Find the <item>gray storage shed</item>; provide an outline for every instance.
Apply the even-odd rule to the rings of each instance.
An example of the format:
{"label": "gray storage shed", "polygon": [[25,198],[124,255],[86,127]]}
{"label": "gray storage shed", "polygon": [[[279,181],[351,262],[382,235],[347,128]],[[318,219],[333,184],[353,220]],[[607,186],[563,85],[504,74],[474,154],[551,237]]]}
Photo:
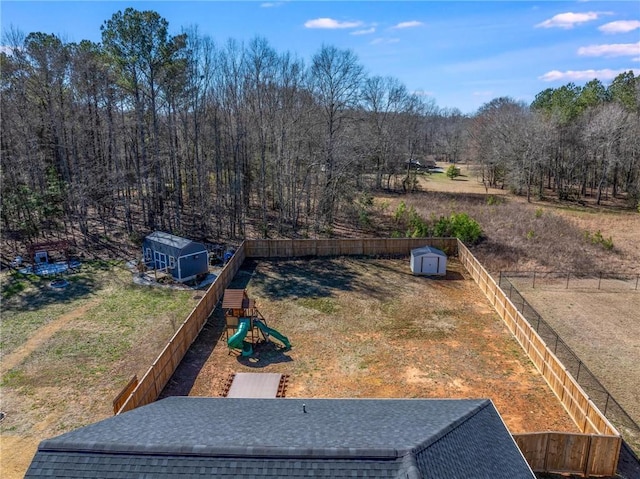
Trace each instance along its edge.
{"label": "gray storage shed", "polygon": [[410,262],[411,270],[414,275],[446,275],[447,256],[444,252],[436,248],[428,246],[427,246],[411,250],[411,257]]}
{"label": "gray storage shed", "polygon": [[154,232],[146,237],[143,243],[143,252],[145,264],[152,269],[168,271],[177,282],[185,282],[194,279],[198,275],[208,273],[208,253],[206,247],[201,243],[167,233],[161,232]]}

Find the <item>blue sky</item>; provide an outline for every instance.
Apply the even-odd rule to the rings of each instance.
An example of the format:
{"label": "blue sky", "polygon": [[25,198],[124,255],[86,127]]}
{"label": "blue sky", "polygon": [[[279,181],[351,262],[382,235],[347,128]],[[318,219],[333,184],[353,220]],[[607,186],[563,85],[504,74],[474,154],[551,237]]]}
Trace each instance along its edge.
{"label": "blue sky", "polygon": [[596,77],[606,84],[621,71],[633,70],[640,75],[640,1],[495,1],[350,1],[142,1],[136,2],[114,1],[1,1],[0,10],[3,33],[12,28],[28,33],[35,31],[58,34],[65,41],[100,40],[100,26],[116,11],[131,7],[141,10],[155,10],[169,22],[170,32],[175,34],[188,27],[197,26],[200,33],[209,36],[220,45],[230,38],[246,42],[256,36],[265,37],[276,50],[295,53],[307,61],[325,44],[354,51],[370,75],[392,76],[402,81],[410,91],[433,97],[438,107],[457,108],[464,113],[472,113],[485,102],[500,96],[508,96],[530,103],[540,91],[550,87],[558,87],[572,81],[579,86]]}

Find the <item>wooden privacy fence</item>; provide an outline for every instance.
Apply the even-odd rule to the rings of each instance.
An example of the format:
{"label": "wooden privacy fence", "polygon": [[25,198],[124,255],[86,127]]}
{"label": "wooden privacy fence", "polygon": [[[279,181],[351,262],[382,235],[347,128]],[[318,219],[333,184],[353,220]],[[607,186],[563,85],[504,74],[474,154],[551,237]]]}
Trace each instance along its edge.
{"label": "wooden privacy fence", "polygon": [[457,254],[461,262],[492,304],[511,332],[550,386],[583,434],[554,432],[515,434],[515,439],[532,468],[537,471],[603,476],[615,474],[621,445],[621,436],[595,405],[483,267],[462,242],[454,238],[403,238],[399,239],[283,240],[248,240],[244,241],[140,381],[136,385],[131,381],[114,402],[114,412],[118,414],[155,401],[168,382],[245,259],[253,257],[271,258],[284,257],[357,255],[381,256],[408,255],[413,248],[429,245],[441,249],[451,255]]}
{"label": "wooden privacy fence", "polygon": [[569,473],[596,476],[615,475],[622,440],[619,433],[597,407],[524,317],[513,304],[504,292],[461,241],[458,246],[458,257],[494,307],[509,329],[546,381],[583,434],[557,433],[515,434],[515,439],[533,469],[546,472]]}
{"label": "wooden privacy fence", "polygon": [[441,250],[450,255],[456,255],[459,241],[455,238],[390,238],[386,239],[374,238],[366,238],[362,239],[315,239],[293,240],[245,240],[246,257],[257,257],[264,258],[287,257],[328,256],[377,256],[408,255],[412,249],[424,246],[432,246]]}
{"label": "wooden privacy fence", "polygon": [[191,345],[198,335],[218,302],[222,298],[224,291],[233,279],[245,258],[245,249],[243,243],[207,290],[198,303],[180,326],[158,357],[126,399],[118,402],[119,409],[115,410],[117,404],[114,400],[114,413],[118,414],[155,401],[168,382]]}

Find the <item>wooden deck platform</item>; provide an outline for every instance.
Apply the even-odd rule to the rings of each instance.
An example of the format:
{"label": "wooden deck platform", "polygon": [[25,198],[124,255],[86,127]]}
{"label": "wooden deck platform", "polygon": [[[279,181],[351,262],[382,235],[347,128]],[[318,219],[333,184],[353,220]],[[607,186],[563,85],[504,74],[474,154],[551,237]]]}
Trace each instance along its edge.
{"label": "wooden deck platform", "polygon": [[234,398],[271,398],[284,397],[284,393],[288,376],[277,373],[235,373],[225,397]]}

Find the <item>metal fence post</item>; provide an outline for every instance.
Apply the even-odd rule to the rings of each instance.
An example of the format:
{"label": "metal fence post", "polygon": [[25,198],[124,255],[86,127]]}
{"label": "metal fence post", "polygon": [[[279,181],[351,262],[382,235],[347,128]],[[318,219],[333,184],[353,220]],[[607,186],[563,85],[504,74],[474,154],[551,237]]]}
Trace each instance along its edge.
{"label": "metal fence post", "polygon": [[579,382],[579,376],[581,368],[582,362],[580,361],[578,361],[578,368],[576,376],[576,382],[580,383]]}
{"label": "metal fence post", "polygon": [[602,276],[602,272],[599,272],[599,279],[598,286],[598,290],[600,290]]}
{"label": "metal fence post", "polygon": [[567,273],[567,277],[566,288],[564,289],[568,289],[569,281],[570,273]]}
{"label": "metal fence post", "polygon": [[535,289],[535,287],[536,273],[534,270],[533,275],[533,282],[532,289]]}

